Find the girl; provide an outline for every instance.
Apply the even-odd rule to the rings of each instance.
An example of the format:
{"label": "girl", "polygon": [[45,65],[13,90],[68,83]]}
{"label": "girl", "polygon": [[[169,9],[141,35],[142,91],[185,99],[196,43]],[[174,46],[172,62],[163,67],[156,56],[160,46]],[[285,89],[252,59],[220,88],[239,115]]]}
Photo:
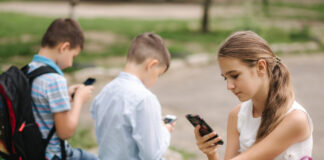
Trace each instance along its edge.
{"label": "girl", "polygon": [[[279,58],[274,55],[266,41],[255,33],[250,31],[241,31],[235,33],[229,37],[219,50],[218,59],[222,75],[226,80],[228,90],[232,91],[239,99],[242,103],[233,108],[229,115],[227,131],[227,144],[226,148],[225,159],[242,160],[263,160],[267,159],[286,160],[298,160],[306,156],[311,156],[313,142],[312,135],[312,122],[306,110],[299,104],[295,101],[294,92],[290,80],[290,76],[287,67],[283,64]],[[214,132],[202,137],[200,136],[199,131],[200,125],[194,129],[198,148],[207,155],[209,160],[218,160],[217,145],[213,145],[220,140],[220,137],[209,141],[206,141],[217,134]]]}

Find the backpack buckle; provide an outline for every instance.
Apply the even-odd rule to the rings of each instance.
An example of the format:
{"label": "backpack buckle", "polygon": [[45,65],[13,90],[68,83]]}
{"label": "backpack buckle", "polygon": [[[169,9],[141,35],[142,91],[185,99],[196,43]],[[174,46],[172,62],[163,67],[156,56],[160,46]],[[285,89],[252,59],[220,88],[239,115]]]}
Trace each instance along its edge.
{"label": "backpack buckle", "polygon": [[25,122],[23,122],[20,127],[19,130],[19,132],[22,132],[25,127]]}

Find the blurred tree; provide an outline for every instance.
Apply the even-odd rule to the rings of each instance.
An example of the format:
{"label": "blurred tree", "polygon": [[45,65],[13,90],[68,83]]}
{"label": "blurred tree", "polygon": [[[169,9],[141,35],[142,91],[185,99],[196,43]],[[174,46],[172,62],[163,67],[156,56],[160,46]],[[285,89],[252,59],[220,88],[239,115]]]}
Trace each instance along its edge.
{"label": "blurred tree", "polygon": [[70,9],[69,18],[75,19],[75,7],[78,3],[80,0],[69,0],[70,4]]}
{"label": "blurred tree", "polygon": [[269,16],[269,4],[268,0],[262,0],[262,9],[265,16]]}
{"label": "blurred tree", "polygon": [[209,25],[209,9],[211,4],[211,0],[204,0],[203,5],[203,11],[202,24],[202,28],[201,28],[203,33],[207,33],[209,30],[208,23]]}

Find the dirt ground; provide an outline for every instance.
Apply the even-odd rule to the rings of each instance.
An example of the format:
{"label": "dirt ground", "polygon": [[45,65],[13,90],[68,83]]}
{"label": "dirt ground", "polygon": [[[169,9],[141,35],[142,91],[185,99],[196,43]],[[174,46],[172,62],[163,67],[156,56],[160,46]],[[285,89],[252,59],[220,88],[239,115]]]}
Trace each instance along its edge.
{"label": "dirt ground", "polygon": [[[97,3],[91,3],[83,2],[76,6],[75,13],[76,17],[89,18],[105,17],[124,18],[154,19],[195,19],[200,18],[202,13],[202,9],[201,5],[197,4],[150,4],[134,3],[130,4],[124,3],[103,3],[105,4]],[[69,7],[68,2],[59,1],[54,3],[48,2],[5,2],[0,4],[0,11],[12,11],[20,13],[26,13],[34,15],[57,16],[65,16],[69,15],[70,8]],[[237,16],[243,13],[240,7],[230,7],[226,8],[214,6],[211,10],[211,15],[217,15],[221,17]],[[227,14],[223,14],[226,12]]]}

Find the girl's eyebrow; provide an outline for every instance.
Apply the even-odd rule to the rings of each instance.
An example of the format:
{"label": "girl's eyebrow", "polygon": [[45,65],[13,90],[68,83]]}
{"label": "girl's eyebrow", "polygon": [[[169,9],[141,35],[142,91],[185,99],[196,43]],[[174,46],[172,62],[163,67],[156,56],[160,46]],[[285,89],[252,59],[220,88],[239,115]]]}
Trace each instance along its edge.
{"label": "girl's eyebrow", "polygon": [[224,77],[226,76],[226,75],[237,72],[236,70],[232,70],[225,73],[225,75],[223,74],[220,75]]}

